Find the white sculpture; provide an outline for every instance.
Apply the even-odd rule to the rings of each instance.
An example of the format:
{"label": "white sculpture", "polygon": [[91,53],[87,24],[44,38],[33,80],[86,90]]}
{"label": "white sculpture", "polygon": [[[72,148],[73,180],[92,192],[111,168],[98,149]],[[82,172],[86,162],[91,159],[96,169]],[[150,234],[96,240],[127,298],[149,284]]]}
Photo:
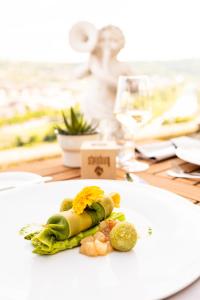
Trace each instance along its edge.
{"label": "white sculpture", "polygon": [[74,49],[81,52],[90,52],[89,61],[76,71],[76,77],[81,78],[90,75],[90,80],[84,94],[82,106],[83,111],[88,118],[100,120],[105,119],[113,119],[113,110],[116,94],[117,82],[120,75],[132,75],[132,72],[129,64],[117,61],[117,56],[119,52],[125,45],[125,40],[123,34],[119,28],[110,25],[98,30],[91,24],[86,22],[79,22],[72,27],[69,36],[69,40],[72,47]]}

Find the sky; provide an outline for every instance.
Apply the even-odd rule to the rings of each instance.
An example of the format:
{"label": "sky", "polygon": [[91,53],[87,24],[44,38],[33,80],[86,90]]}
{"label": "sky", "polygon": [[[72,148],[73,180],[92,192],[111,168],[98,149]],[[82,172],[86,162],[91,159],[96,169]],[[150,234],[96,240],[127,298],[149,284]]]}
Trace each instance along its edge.
{"label": "sky", "polygon": [[68,34],[70,29],[73,24],[79,21],[88,21],[94,24],[98,28],[110,24],[115,25],[121,28],[126,38],[126,44],[119,56],[120,60],[130,61],[145,60],[165,60],[191,58],[200,58],[200,25],[199,0],[86,0],[0,0],[0,59],[30,61],[64,62],[69,63],[83,61],[87,59],[87,54],[81,54],[71,49],[68,40]]}

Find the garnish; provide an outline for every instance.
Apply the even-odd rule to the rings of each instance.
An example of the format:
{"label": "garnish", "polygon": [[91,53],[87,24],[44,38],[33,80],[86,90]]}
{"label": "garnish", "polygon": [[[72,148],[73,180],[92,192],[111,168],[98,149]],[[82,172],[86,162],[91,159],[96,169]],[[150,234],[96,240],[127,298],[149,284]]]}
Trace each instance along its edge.
{"label": "garnish", "polygon": [[25,239],[30,240],[36,235],[43,229],[43,226],[42,225],[34,224],[28,224],[22,228],[21,229],[19,232],[20,235],[24,236]]}
{"label": "garnish", "polygon": [[149,227],[148,230],[148,234],[151,235],[152,235],[153,231],[151,227]]}
{"label": "garnish", "polygon": [[109,195],[112,199],[114,203],[114,207],[119,208],[120,206],[120,194],[115,192],[111,193]]}
{"label": "garnish", "polygon": [[73,200],[74,199],[69,199],[67,198],[63,200],[60,206],[60,212],[65,211],[66,211],[72,208]]}
{"label": "garnish", "polygon": [[133,178],[131,177],[130,173],[126,173],[125,176],[127,181],[132,182],[133,182]]}
{"label": "garnish", "polygon": [[98,201],[98,200],[103,198],[104,194],[104,191],[100,188],[96,186],[91,186],[83,188],[79,193],[78,193],[74,199],[73,204],[73,209],[76,214],[80,214],[83,213],[83,212],[88,205],[90,207],[93,203]]}

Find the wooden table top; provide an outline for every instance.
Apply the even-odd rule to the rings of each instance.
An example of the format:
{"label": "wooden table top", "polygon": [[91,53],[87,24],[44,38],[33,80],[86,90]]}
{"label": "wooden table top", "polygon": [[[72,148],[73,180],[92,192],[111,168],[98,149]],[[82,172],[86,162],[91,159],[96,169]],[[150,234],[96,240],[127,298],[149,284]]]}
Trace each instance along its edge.
{"label": "wooden table top", "polygon": [[[184,170],[189,172],[195,170],[200,170],[200,167],[198,166],[187,163],[177,158],[172,158],[161,162],[151,163],[150,168],[144,172],[139,172],[135,174],[140,177],[150,184],[159,187],[176,193],[190,200],[195,204],[200,205],[200,180],[196,180],[177,178],[171,177],[166,174],[166,171],[176,164],[181,166]],[[19,164],[11,167],[5,167],[0,171],[27,171],[36,173],[43,176],[52,176],[53,181],[63,180],[76,179],[80,178],[80,168],[68,168],[62,165],[62,156],[57,156],[57,157],[33,161]],[[117,179],[124,179],[125,173],[123,170],[117,169]]]}

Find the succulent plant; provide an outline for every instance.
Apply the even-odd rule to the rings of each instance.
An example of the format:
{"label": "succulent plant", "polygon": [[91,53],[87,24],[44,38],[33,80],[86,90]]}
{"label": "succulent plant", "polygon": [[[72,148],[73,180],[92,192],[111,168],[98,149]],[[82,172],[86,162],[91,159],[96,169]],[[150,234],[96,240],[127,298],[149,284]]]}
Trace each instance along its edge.
{"label": "succulent plant", "polygon": [[74,108],[72,107],[71,106],[70,111],[69,115],[66,111],[66,114],[63,110],[62,113],[63,121],[65,128],[62,127],[58,125],[55,126],[56,133],[63,135],[84,135],[95,134],[96,132],[97,124],[96,126],[91,123],[90,123],[85,120],[84,114],[80,112],[76,112]]}

